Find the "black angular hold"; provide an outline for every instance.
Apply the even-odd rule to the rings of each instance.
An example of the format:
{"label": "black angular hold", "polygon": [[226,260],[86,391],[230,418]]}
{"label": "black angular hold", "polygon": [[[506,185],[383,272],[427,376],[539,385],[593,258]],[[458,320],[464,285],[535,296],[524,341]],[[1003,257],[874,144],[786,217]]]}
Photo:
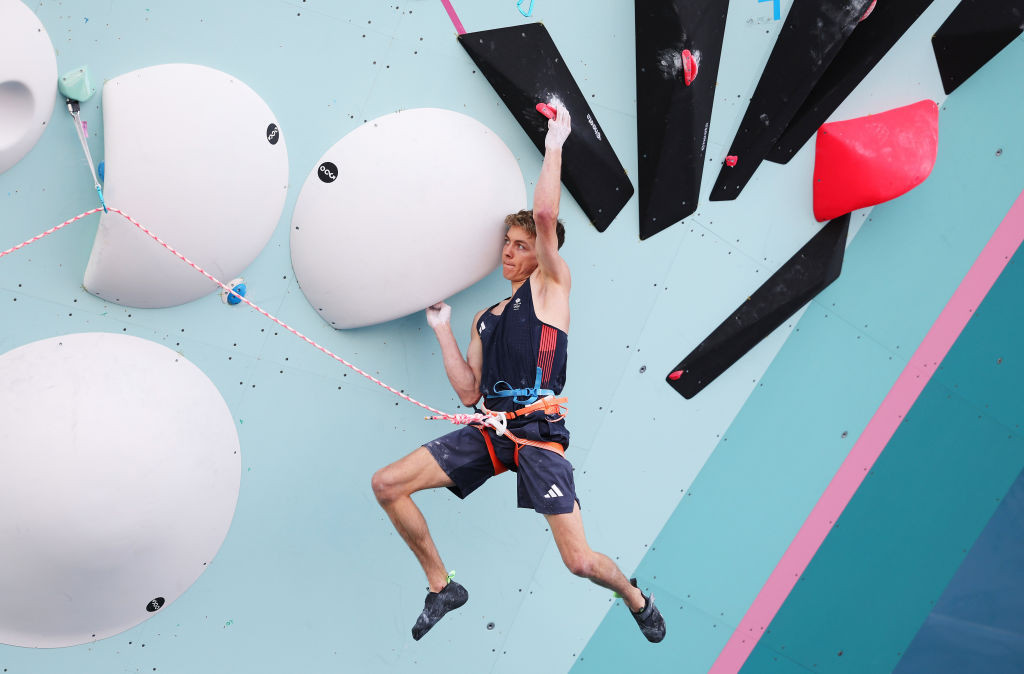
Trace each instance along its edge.
{"label": "black angular hold", "polygon": [[462,34],[459,41],[538,149],[543,153],[548,120],[536,110],[537,103],[547,103],[555,96],[564,103],[572,116],[572,131],[564,146],[562,161],[562,182],[596,228],[603,232],[634,193],[634,189],[606,136],[549,34],[543,24],[536,23]]}
{"label": "black angular hold", "polygon": [[962,0],[933,36],[932,43],[945,93],[951,93],[1024,31],[1024,0]]}
{"label": "black angular hold", "polygon": [[[728,0],[689,0],[683,3],[669,0],[635,0],[638,178],[641,240],[650,237],[693,213],[697,208],[703,167],[728,8]],[[686,85],[682,57],[684,49],[693,56],[697,69],[696,76]]]}
{"label": "black angular hold", "polygon": [[847,214],[829,222],[806,244],[706,338],[667,376],[666,381],[686,399],[692,398],[840,276],[851,215]]}
{"label": "black angular hold", "polygon": [[794,0],[728,154],[739,158],[735,166],[724,166],[709,197],[711,201],[734,200],[775,145],[797,111],[863,16],[871,0]]}
{"label": "black angular hold", "polygon": [[900,0],[896,2],[879,2],[866,19],[859,23],[793,117],[783,134],[766,158],[772,162],[787,163],[814,134],[929,6],[933,0]]}

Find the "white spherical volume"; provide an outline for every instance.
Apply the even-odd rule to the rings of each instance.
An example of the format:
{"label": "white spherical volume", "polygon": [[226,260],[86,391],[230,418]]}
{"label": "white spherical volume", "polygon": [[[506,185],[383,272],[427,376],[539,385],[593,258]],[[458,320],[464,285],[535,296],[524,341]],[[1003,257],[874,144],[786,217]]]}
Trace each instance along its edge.
{"label": "white spherical volume", "polygon": [[161,345],[134,337],[102,333],[85,333],[57,337],[22,346],[0,357],[0,538],[0,643],[32,647],[66,647],[115,635],[168,608],[206,569],[226,536],[236,506],[240,477],[239,441],[230,411],[213,383],[183,356]]}

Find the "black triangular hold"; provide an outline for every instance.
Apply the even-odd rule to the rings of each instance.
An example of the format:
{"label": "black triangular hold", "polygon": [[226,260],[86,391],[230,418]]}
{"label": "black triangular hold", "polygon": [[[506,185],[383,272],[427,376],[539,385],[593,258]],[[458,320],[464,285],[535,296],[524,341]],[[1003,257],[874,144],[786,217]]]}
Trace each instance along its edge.
{"label": "black triangular hold", "polygon": [[[640,238],[645,239],[663,230],[694,212],[697,207],[704,160],[728,8],[728,0],[691,0],[682,3],[671,0],[635,0],[639,209],[640,213]],[[694,56],[697,67],[696,77],[686,86],[681,55],[684,49]]]}
{"label": "black triangular hold", "polygon": [[724,165],[709,198],[714,201],[735,199],[783,133],[794,115],[852,32],[872,0],[794,0],[728,154],[738,158],[735,166]]}
{"label": "black triangular hold", "polygon": [[900,0],[896,2],[880,1],[866,19],[858,25],[792,119],[773,149],[766,157],[770,162],[787,163],[849,95],[927,8],[934,0]]}
{"label": "black triangular hold", "polygon": [[950,94],[1024,31],[1024,0],[962,0],[933,36],[932,43],[945,93]]}
{"label": "black triangular hold", "polygon": [[851,215],[847,214],[828,222],[824,227],[674,368],[665,380],[686,399],[692,398],[840,276]]}
{"label": "black triangular hold", "polygon": [[597,229],[603,232],[633,194],[634,189],[607,138],[545,27],[538,23],[461,34],[458,39],[535,145],[543,153],[548,120],[536,110],[536,105],[557,97],[566,105],[572,117],[572,131],[564,147],[562,162],[562,182]]}

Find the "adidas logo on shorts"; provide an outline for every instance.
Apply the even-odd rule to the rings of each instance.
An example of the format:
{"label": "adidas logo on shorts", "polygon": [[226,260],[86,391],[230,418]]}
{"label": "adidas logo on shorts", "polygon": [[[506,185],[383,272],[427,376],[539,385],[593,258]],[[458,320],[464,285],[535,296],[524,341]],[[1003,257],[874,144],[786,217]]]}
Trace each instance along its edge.
{"label": "adidas logo on shorts", "polygon": [[544,498],[555,498],[560,497],[564,495],[557,485],[553,484],[549,490],[545,495]]}

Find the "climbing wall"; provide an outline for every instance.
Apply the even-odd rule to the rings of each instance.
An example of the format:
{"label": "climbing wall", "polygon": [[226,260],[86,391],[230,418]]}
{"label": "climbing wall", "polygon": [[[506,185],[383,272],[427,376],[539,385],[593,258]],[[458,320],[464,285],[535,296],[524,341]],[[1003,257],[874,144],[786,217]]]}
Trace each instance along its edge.
{"label": "climbing wall", "polygon": [[[9,638],[0,647],[0,670],[14,674],[131,671],[151,672],[300,671],[417,672],[625,671],[646,664],[651,671],[828,671],[869,671],[884,645],[887,667],[896,664],[996,504],[976,504],[957,528],[958,549],[937,557],[931,540],[894,530],[908,560],[935,565],[910,592],[886,574],[891,567],[869,555],[880,542],[862,521],[845,540],[830,537],[796,550],[820,594],[848,585],[850,569],[832,564],[837,550],[861,549],[889,590],[857,615],[888,636],[839,627],[816,643],[836,647],[823,655],[792,635],[819,618],[798,586],[792,593],[772,574],[851,450],[859,443],[946,306],[1024,188],[1024,140],[1014,115],[1024,101],[1015,82],[1024,60],[1024,41],[1015,38],[946,98],[930,40],[957,4],[954,0],[934,0],[828,119],[850,119],[929,99],[939,103],[939,150],[933,173],[916,189],[889,203],[851,213],[841,276],[688,400],[664,378],[823,228],[813,215],[813,140],[784,164],[760,163],[735,200],[709,201],[793,2],[732,0],[728,7],[710,115],[697,208],[679,223],[644,231],[636,194],[603,226],[566,190],[561,201],[573,287],[568,386],[572,459],[589,542],[654,592],[669,625],[665,642],[648,645],[613,595],[567,573],[541,517],[516,509],[513,477],[504,474],[463,502],[444,491],[417,496],[446,564],[470,591],[470,601],[417,643],[408,634],[427,589],[421,570],[374,500],[369,479],[376,469],[451,428],[345,366],[249,307],[225,305],[216,292],[174,307],[141,309],[104,300],[81,288],[100,220],[95,213],[0,259],[0,353],[71,333],[100,332],[149,340],[190,362],[215,386],[235,425],[240,455],[237,500],[223,544],[192,584],[169,597],[132,627],[63,647]],[[96,85],[141,68],[177,62],[206,66],[235,76],[267,103],[288,145],[287,196],[273,234],[243,273],[249,299],[320,345],[399,390],[446,412],[465,411],[447,384],[436,341],[420,312],[354,330],[335,330],[305,296],[292,269],[292,219],[303,183],[334,143],[374,119],[413,108],[442,108],[471,117],[495,134],[514,156],[531,195],[542,158],[526,128],[456,35],[541,22],[592,114],[594,127],[613,146],[626,186],[639,187],[635,13],[631,3],[473,2],[335,3],[313,0],[150,3],[41,1],[30,6],[53,42],[59,74],[87,64]],[[100,204],[72,122],[59,96],[37,144],[0,176],[0,252]],[[899,455],[878,465],[881,486],[849,498],[852,518],[906,507],[905,470],[921,477],[914,503],[938,496],[927,458]],[[508,295],[508,284],[496,271],[449,299],[459,342],[466,347],[473,313]],[[98,94],[81,105],[92,156],[104,160],[103,98]],[[994,403],[967,395],[916,412],[920,423]],[[1021,467],[989,462],[984,498],[1010,487]],[[0,433],[0,471],[24,466]],[[47,610],[88,613],[74,595],[61,596]],[[210,180],[244,180],[246,166],[227,163]],[[1021,421],[1013,409],[985,422],[1001,432]],[[105,569],[64,560],[69,574],[103,574]],[[170,122],[157,133],[186,136],[190,129]],[[125,433],[113,416],[102,424],[114,439]],[[176,193],[183,214],[201,205]],[[134,290],[144,296],[154,279],[142,277]],[[429,275],[430,246],[416,260]],[[914,596],[910,610],[896,614],[890,609]],[[388,250],[365,250],[386,266]],[[210,167],[184,164],[180,170],[197,174]],[[1012,344],[996,357],[1016,359]],[[1013,241],[996,252],[1009,260]]]}

